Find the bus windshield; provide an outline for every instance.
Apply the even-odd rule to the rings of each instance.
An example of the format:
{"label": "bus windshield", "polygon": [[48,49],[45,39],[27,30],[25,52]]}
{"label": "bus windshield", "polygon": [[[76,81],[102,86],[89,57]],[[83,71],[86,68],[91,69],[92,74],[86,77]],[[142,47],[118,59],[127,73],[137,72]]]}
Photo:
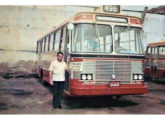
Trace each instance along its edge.
{"label": "bus windshield", "polygon": [[115,39],[115,52],[119,54],[143,54],[142,39],[142,29],[128,26],[116,26],[114,27]]}
{"label": "bus windshield", "polygon": [[92,24],[76,24],[75,26],[74,33],[74,37],[72,43],[72,52],[87,53],[111,53],[112,51],[112,30],[110,25]]}

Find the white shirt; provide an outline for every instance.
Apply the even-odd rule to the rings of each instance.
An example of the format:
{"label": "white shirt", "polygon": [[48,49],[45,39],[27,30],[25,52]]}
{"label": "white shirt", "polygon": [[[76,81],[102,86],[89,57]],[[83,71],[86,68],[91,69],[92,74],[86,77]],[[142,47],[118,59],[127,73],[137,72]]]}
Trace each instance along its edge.
{"label": "white shirt", "polygon": [[66,63],[63,61],[60,62],[56,60],[57,61],[52,61],[50,65],[49,70],[53,72],[52,80],[55,81],[65,81],[65,70],[68,70]]}

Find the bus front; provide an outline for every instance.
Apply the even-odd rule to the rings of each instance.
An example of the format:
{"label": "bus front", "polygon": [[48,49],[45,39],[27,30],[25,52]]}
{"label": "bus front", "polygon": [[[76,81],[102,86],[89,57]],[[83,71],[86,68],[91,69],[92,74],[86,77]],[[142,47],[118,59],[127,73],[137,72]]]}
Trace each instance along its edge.
{"label": "bus front", "polygon": [[71,96],[85,96],[108,95],[121,95],[142,94],[147,93],[147,88],[144,83],[142,64],[144,60],[142,38],[142,29],[140,19],[127,16],[103,14],[82,13],[75,16],[74,22],[72,25],[72,29],[69,36],[70,40],[69,61],[69,66],[71,73],[70,73],[68,94]]}

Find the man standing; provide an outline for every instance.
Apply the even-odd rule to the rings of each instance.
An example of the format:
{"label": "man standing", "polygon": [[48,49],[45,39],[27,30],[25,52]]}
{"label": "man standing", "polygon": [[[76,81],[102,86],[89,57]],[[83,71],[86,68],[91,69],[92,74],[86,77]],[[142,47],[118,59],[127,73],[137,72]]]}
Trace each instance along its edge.
{"label": "man standing", "polygon": [[54,86],[53,87],[53,106],[56,110],[57,106],[59,109],[62,109],[61,102],[62,95],[65,81],[65,70],[69,71],[68,70],[68,68],[66,64],[63,60],[63,56],[64,56],[62,52],[58,52],[57,55],[57,60],[51,62],[49,69],[50,70],[49,74],[50,73],[49,75],[51,76],[50,85]]}

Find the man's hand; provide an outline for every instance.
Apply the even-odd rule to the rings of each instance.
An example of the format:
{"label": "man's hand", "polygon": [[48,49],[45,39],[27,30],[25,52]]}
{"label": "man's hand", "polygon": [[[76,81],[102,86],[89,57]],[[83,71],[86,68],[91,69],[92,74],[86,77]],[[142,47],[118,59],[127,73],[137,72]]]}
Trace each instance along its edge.
{"label": "man's hand", "polygon": [[52,87],[53,85],[53,81],[51,79],[50,84]]}
{"label": "man's hand", "polygon": [[67,72],[70,74],[71,72],[68,68]]}

